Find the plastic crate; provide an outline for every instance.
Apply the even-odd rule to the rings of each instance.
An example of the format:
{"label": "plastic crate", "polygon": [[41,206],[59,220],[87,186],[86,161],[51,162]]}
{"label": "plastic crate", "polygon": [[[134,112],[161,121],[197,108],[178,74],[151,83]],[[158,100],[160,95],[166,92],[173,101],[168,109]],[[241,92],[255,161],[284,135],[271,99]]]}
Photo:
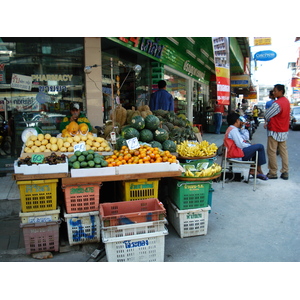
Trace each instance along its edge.
{"label": "plastic crate", "polygon": [[52,251],[59,252],[59,227],[60,221],[55,222],[46,222],[42,223],[22,224],[21,222],[20,226],[23,230],[24,241],[26,254],[36,253],[37,252]]}
{"label": "plastic crate", "polygon": [[168,205],[168,219],[175,229],[178,234],[181,238],[193,236],[203,235],[207,235],[208,223],[208,219],[210,207],[200,208],[188,210],[180,210],[173,204],[169,200]]}
{"label": "plastic crate", "polygon": [[100,194],[100,190],[101,184],[78,184],[76,185],[67,185],[61,186],[64,192],[66,211],[68,213],[78,213],[91,211],[95,211],[99,210]]}
{"label": "plastic crate", "polygon": [[140,200],[154,198],[158,198],[158,193],[159,179],[140,179],[136,181],[123,181],[119,183],[120,185],[122,200],[127,201]]}
{"label": "plastic crate", "polygon": [[60,208],[59,206],[56,210],[52,210],[35,212],[28,212],[24,213],[20,212],[19,215],[22,224],[32,223],[51,222],[55,221],[59,221]]}
{"label": "plastic crate", "polygon": [[165,224],[167,223],[166,218],[165,220],[150,222],[139,223],[127,225],[113,226],[107,227],[103,227],[103,223],[101,229],[105,234],[105,238],[119,238],[128,237],[147,234],[154,233],[162,232],[165,231]]}
{"label": "plastic crate", "polygon": [[21,181],[17,181],[20,190],[21,206],[22,212],[33,212],[38,211],[53,210],[57,209],[57,185],[58,179],[50,179],[48,180],[43,180]]}
{"label": "plastic crate", "polygon": [[181,210],[199,208],[208,206],[208,202],[209,190],[211,186],[211,182],[203,181],[184,181],[172,179],[170,183],[170,187],[169,191],[170,193],[170,197],[173,203],[175,203],[177,207]]}
{"label": "plastic crate", "polygon": [[105,230],[101,230],[102,240],[105,245],[106,255],[108,262],[164,262],[165,242],[165,235],[169,234],[165,227],[165,231],[153,233],[138,235],[128,236],[120,238],[107,238]]}
{"label": "plastic crate", "polygon": [[100,217],[104,228],[105,227],[123,225],[164,220],[166,215],[166,211],[162,203],[156,198],[149,199],[132,201],[108,203],[104,203],[100,204]]}
{"label": "plastic crate", "polygon": [[77,244],[94,243],[100,241],[100,224],[99,211],[95,211],[91,212],[78,213],[68,214],[64,213],[64,217],[67,224],[68,238],[70,246]]}

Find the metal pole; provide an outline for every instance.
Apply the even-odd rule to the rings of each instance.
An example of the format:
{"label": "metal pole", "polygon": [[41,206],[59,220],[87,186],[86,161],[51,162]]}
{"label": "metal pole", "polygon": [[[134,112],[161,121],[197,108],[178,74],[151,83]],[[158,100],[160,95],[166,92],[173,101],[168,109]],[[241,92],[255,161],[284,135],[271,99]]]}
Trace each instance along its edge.
{"label": "metal pole", "polygon": [[114,92],[113,75],[113,58],[110,58],[111,64],[110,66],[111,70],[111,90],[112,104],[111,108],[112,114],[112,124],[114,128],[115,125],[115,114],[114,109],[115,111],[114,98]]}

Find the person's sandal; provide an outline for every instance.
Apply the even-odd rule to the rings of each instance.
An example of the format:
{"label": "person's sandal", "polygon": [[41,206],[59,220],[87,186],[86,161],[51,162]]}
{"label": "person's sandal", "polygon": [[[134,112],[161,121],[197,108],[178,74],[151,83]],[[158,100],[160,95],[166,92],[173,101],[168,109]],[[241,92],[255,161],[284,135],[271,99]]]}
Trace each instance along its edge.
{"label": "person's sandal", "polygon": [[257,174],[257,176],[255,176],[259,179],[264,180],[268,180],[268,177],[264,174]]}

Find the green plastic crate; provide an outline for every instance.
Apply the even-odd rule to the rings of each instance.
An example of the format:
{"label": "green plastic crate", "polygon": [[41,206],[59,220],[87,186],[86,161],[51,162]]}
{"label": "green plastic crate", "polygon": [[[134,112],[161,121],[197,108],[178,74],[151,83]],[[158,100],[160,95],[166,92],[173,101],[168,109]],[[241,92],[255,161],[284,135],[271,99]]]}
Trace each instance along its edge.
{"label": "green plastic crate", "polygon": [[211,182],[207,181],[184,181],[172,179],[170,186],[170,194],[172,202],[181,210],[198,208],[207,207],[209,198],[209,191],[211,187]]}

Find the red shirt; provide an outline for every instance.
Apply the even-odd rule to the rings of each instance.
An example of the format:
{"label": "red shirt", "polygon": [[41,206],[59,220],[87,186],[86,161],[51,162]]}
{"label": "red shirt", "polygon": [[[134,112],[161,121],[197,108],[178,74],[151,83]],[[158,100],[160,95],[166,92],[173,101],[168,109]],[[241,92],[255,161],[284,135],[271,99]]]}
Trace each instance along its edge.
{"label": "red shirt", "polygon": [[225,109],[224,110],[224,105],[220,104],[215,104],[214,109],[214,113],[220,112],[218,113],[224,113]]}
{"label": "red shirt", "polygon": [[290,104],[289,100],[285,97],[281,97],[276,100],[276,102],[280,107],[280,113],[270,118],[268,125],[268,129],[271,131],[278,132],[285,132],[289,131],[290,111]]}

